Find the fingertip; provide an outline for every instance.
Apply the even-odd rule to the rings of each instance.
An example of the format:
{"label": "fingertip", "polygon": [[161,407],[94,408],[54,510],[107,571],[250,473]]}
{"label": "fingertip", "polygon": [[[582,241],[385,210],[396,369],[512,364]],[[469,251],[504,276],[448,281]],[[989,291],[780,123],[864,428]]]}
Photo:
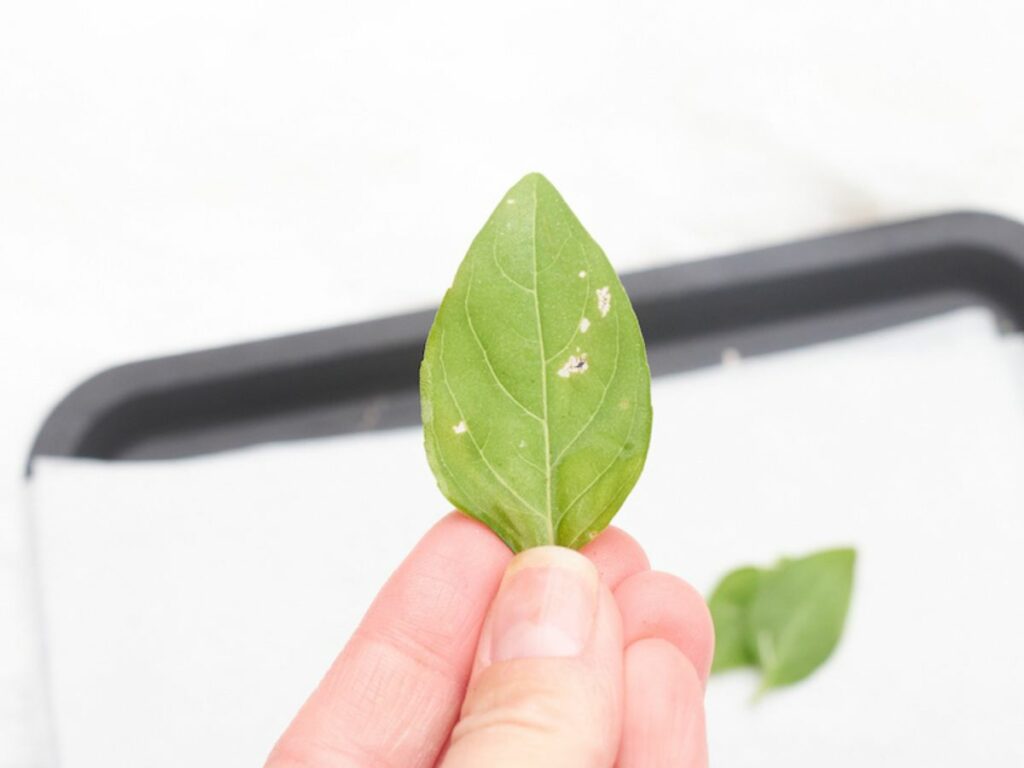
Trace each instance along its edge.
{"label": "fingertip", "polygon": [[394,636],[397,631],[429,646],[441,657],[461,656],[476,641],[470,630],[478,630],[512,555],[503,542],[484,525],[459,512],[451,512],[433,525],[388,580],[360,625],[360,631]]}
{"label": "fingertip", "polygon": [[623,622],[624,642],[628,645],[646,638],[660,638],[673,644],[691,661],[703,684],[709,675],[714,651],[714,630],[710,612],[701,594],[686,582],[670,574],[654,571],[645,571],[631,576],[621,583],[615,592]]}
{"label": "fingertip", "polygon": [[577,655],[590,646],[600,633],[595,630],[602,625],[600,605],[610,601],[615,617],[616,637],[613,645],[621,658],[621,619],[611,591],[600,581],[598,572],[591,560],[574,550],[559,546],[542,546],[524,550],[513,557],[506,567],[497,593],[491,603],[483,627],[474,667],[473,678],[494,662],[516,657]]}
{"label": "fingertip", "polygon": [[514,574],[522,570],[533,569],[553,569],[575,573],[581,578],[588,580],[595,589],[598,577],[598,573],[593,562],[575,550],[566,547],[554,545],[544,545],[524,550],[513,556],[506,569],[505,578],[509,578]]}
{"label": "fingertip", "polygon": [[550,546],[526,550],[515,557],[491,606],[480,641],[475,669],[443,765],[447,768],[532,765],[583,766],[612,765],[619,748],[622,721],[623,647],[619,609],[610,589],[599,580],[594,564],[574,550]]}
{"label": "fingertip", "polygon": [[485,524],[463,512],[456,510],[452,510],[439,520],[430,530],[427,535],[431,535],[436,531],[447,537],[471,539],[481,547],[498,554],[504,560],[510,560],[513,554],[506,544]]}
{"label": "fingertip", "polygon": [[624,580],[637,573],[649,570],[650,564],[645,552],[637,541],[625,531],[615,527],[609,527],[591,542],[579,550],[592,561],[597,569],[602,582],[614,591]]}

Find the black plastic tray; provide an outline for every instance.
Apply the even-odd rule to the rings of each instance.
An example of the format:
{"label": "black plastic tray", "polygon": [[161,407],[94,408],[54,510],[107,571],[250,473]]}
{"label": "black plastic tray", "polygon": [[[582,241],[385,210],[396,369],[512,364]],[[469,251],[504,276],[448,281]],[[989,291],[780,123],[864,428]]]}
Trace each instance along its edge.
{"label": "black plastic tray", "polygon": [[[1024,225],[992,214],[965,212],[946,214],[628,274],[623,277],[645,336],[653,374],[660,375],[718,364],[725,350],[747,356],[788,349],[876,330],[970,305],[990,306],[1007,329],[1024,329]],[[409,426],[419,422],[417,383],[422,348],[434,311],[428,310],[334,328],[127,364],[96,374],[69,393],[47,417],[36,438],[27,464],[39,455],[134,460],[185,457],[263,443]]]}

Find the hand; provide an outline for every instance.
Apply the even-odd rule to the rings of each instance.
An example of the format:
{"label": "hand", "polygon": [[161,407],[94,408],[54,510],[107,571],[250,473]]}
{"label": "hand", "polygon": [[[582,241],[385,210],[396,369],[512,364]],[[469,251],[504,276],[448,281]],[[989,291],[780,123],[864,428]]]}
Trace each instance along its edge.
{"label": "hand", "polygon": [[712,658],[713,632],[707,608],[696,590],[671,575],[652,571],[640,546],[619,529],[608,529],[579,553],[559,547],[541,547],[514,556],[485,526],[454,512],[430,530],[382,589],[358,629],[273,750],[266,768],[612,768],[707,766],[702,694]]}

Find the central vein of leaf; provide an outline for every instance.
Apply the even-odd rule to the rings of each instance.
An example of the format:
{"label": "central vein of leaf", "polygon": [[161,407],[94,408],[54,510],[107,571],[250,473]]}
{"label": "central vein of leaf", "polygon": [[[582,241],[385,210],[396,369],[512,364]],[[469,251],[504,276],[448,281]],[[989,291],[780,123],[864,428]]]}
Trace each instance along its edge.
{"label": "central vein of leaf", "polygon": [[539,204],[535,187],[534,196],[532,244],[533,254],[533,296],[538,340],[542,399],[542,424],[545,452],[545,473],[546,519],[548,530],[548,543],[552,544],[556,542],[553,526],[552,498],[551,454],[546,371],[547,367],[543,328],[540,309],[539,290],[539,269],[537,249],[537,221]]}

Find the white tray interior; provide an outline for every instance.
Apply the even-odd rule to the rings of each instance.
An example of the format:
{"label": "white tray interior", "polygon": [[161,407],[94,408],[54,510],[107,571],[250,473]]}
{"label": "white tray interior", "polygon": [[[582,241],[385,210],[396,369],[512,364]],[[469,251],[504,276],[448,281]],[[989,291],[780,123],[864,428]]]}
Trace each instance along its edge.
{"label": "white tray interior", "polygon": [[[729,568],[848,543],[859,549],[857,578],[848,629],[834,658],[808,681],[750,704],[756,681],[743,672],[712,679],[707,695],[712,762],[727,766],[864,766],[1018,764],[1024,759],[1024,666],[1019,649],[1024,622],[1024,521],[1024,356],[1019,338],[997,336],[989,313],[973,309],[869,336],[656,380],[655,425],[647,469],[615,522],[642,541],[655,567],[682,575],[706,593]],[[46,656],[58,753],[63,766],[257,766],[354,627],[379,585],[426,528],[447,509],[425,464],[418,429],[273,446],[183,461],[133,464],[40,460],[30,498],[41,574]]]}

